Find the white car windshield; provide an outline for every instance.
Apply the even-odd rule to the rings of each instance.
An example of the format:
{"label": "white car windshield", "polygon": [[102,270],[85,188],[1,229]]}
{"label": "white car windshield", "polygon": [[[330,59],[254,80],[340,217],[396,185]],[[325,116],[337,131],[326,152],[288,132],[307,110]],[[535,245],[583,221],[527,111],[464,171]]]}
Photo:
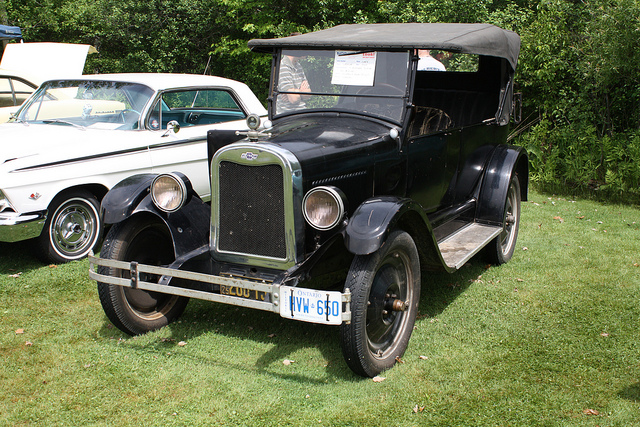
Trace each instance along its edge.
{"label": "white car windshield", "polygon": [[295,50],[286,50],[281,51],[277,83],[274,87],[275,116],[305,110],[324,110],[354,112],[383,118],[400,123],[406,102],[410,58],[409,51],[390,52],[386,51]]}
{"label": "white car windshield", "polygon": [[154,94],[153,90],[143,85],[123,82],[79,80],[46,81],[21,109],[16,120],[31,123],[60,124],[108,129],[138,129],[140,124],[140,112]]}

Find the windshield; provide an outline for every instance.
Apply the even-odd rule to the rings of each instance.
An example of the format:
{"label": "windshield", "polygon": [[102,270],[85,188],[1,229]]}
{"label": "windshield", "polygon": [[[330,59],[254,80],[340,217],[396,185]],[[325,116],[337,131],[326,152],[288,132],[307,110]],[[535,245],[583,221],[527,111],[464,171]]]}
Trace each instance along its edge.
{"label": "windshield", "polygon": [[355,112],[379,117],[400,123],[404,109],[410,59],[409,52],[316,50],[283,50],[281,54],[274,96],[275,116],[303,110],[322,110]]}
{"label": "windshield", "polygon": [[16,120],[30,123],[63,124],[92,128],[115,129],[138,129],[140,122],[140,113],[153,94],[153,90],[141,84],[106,81],[65,80],[45,82],[23,107],[20,111]]}

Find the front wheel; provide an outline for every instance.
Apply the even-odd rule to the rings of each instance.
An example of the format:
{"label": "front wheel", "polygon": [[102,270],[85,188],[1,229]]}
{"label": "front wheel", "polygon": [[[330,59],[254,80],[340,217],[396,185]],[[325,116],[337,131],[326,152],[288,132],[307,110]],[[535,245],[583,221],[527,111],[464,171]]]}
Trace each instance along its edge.
{"label": "front wheel", "polygon": [[[98,290],[100,301],[109,320],[122,331],[131,335],[139,335],[165,326],[180,317],[188,302],[189,298],[102,283],[98,283]],[[169,264],[175,259],[171,237],[164,224],[145,216],[135,216],[130,219],[112,226],[105,239],[101,252],[101,258],[125,261],[136,261],[140,263],[157,266]],[[116,277],[130,278],[130,273],[116,268],[100,267],[98,273]],[[141,275],[140,280],[153,283],[158,281],[160,277],[149,275]]]}
{"label": "front wheel", "polygon": [[63,263],[84,258],[98,243],[102,233],[102,225],[99,213],[99,202],[93,194],[84,190],[79,190],[60,194],[52,202],[49,208],[49,213],[42,233],[37,240],[37,253],[45,262]]}
{"label": "front wheel", "polygon": [[356,256],[353,261],[344,288],[349,288],[352,295],[352,318],[350,324],[341,324],[341,344],[344,357],[349,367],[359,375],[372,377],[393,366],[398,358],[404,354],[413,329],[417,313],[420,294],[420,269],[418,252],[415,243],[408,233],[401,231],[395,231],[389,237],[382,247],[374,253],[366,256]]}
{"label": "front wheel", "polygon": [[520,220],[521,202],[520,184],[517,176],[515,174],[511,179],[505,202],[503,225],[503,230],[487,247],[487,253],[489,262],[496,265],[500,265],[509,261],[513,256],[515,249]]}

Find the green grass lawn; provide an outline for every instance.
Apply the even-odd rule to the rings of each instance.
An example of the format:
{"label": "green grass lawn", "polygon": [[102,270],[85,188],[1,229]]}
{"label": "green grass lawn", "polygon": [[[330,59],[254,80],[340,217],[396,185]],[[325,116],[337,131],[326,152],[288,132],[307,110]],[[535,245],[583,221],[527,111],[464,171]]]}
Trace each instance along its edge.
{"label": "green grass lawn", "polygon": [[26,243],[0,245],[0,426],[27,425],[145,425],[400,426],[640,426],[640,212],[637,208],[552,197],[532,192],[529,202],[523,203],[521,228],[515,256],[508,264],[495,268],[475,259],[453,275],[441,273],[424,277],[419,318],[403,362],[383,374],[381,383],[354,376],[342,359],[337,328],[284,320],[275,314],[191,300],[180,322],[159,331],[132,339],[108,323],[99,302],[95,283],[88,279],[88,261],[45,267],[32,256]]}

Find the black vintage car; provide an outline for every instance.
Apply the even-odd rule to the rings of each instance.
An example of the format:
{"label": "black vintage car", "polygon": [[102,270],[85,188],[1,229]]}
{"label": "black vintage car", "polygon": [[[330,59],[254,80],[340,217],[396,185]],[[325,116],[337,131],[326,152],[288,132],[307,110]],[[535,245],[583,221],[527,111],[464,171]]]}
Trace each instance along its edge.
{"label": "black vintage car", "polygon": [[478,253],[497,265],[508,261],[514,253],[522,200],[527,198],[528,162],[524,149],[506,144],[510,119],[514,110],[514,76],[520,44],[518,34],[485,24],[353,24],[279,39],[249,41],[251,50],[273,55],[268,122],[261,124],[256,115],[248,118],[250,130],[245,136],[222,131],[208,133],[212,195],[210,207],[199,199],[181,173],[133,176],[113,188],[101,202],[105,223],[112,224],[99,258],[91,257],[91,277],[97,281],[101,303],[110,321],[128,334],[142,334],[173,322],[184,310],[189,297],[276,312],[284,318],[339,326],[344,359],[355,373],[371,377],[392,366],[406,349],[417,315],[421,285],[431,270],[455,271]]}

